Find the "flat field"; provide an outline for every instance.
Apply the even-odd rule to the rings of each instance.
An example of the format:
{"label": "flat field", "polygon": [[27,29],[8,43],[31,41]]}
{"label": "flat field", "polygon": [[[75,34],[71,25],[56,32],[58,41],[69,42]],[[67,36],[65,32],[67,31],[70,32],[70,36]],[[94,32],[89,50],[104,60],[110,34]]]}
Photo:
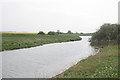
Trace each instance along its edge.
{"label": "flat field", "polygon": [[25,34],[27,33],[23,34],[25,33],[1,33],[2,37],[2,49],[0,51],[9,50],[24,48],[34,47],[35,46],[39,46],[44,44],[55,43],[61,42],[74,41],[81,40],[81,39],[78,34],[63,34],[49,35],[45,34],[47,35],[30,34]]}

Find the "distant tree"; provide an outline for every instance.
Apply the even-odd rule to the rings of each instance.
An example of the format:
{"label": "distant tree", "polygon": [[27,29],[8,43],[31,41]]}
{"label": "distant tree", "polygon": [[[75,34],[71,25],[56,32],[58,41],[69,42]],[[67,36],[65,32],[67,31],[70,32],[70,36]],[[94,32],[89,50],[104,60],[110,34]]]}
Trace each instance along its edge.
{"label": "distant tree", "polygon": [[57,34],[53,31],[51,31],[47,33],[49,34],[47,35],[53,35]]}
{"label": "distant tree", "polygon": [[58,34],[62,34],[64,33],[59,31],[61,30],[57,30],[56,34],[57,33]]}
{"label": "distant tree", "polygon": [[57,30],[58,34],[60,31],[61,30]]}
{"label": "distant tree", "polygon": [[41,35],[45,35],[46,34],[42,31],[38,31],[40,32],[37,34]]}
{"label": "distant tree", "polygon": [[78,34],[78,32],[75,33]]}
{"label": "distant tree", "polygon": [[72,33],[69,29],[67,33],[69,34],[73,34]]}
{"label": "distant tree", "polygon": [[60,30],[56,30],[58,31],[55,33],[60,34]]}
{"label": "distant tree", "polygon": [[84,34],[82,32],[79,34]]}

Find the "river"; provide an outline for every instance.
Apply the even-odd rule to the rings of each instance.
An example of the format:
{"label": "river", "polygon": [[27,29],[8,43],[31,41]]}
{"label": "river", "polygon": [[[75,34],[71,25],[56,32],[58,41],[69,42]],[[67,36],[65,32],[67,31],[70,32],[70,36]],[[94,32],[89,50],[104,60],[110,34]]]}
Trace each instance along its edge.
{"label": "river", "polygon": [[70,67],[74,65],[79,61],[83,59],[89,57],[87,56],[93,55],[97,53],[97,50],[90,46],[90,42],[89,44],[88,39],[91,37],[89,36],[81,36],[82,38],[82,40],[80,41],[66,42],[60,43],[44,44],[46,45],[36,47],[28,48],[21,49],[8,51],[3,51],[2,54],[2,77],[5,78],[50,78],[64,71]]}

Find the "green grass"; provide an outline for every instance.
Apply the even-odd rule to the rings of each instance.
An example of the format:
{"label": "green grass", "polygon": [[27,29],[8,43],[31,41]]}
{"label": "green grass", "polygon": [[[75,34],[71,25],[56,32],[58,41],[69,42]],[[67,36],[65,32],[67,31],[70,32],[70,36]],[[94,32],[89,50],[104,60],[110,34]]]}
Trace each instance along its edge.
{"label": "green grass", "polygon": [[118,46],[116,45],[113,46],[113,45],[109,46],[106,46],[100,50],[100,52],[93,56],[91,56],[86,59],[82,60],[75,65],[64,72],[54,77],[55,78],[118,78]]}
{"label": "green grass", "polygon": [[92,33],[84,33],[82,34],[78,34],[81,36],[92,36]]}
{"label": "green grass", "polygon": [[80,35],[74,34],[65,34],[51,35],[44,35],[30,34],[22,34],[8,33],[3,33],[2,36],[2,50],[1,48],[2,51],[6,50],[10,50],[23,48],[27,48],[37,46],[44,45],[42,44],[55,43],[61,42],[74,41],[80,40],[82,39],[78,36]]}

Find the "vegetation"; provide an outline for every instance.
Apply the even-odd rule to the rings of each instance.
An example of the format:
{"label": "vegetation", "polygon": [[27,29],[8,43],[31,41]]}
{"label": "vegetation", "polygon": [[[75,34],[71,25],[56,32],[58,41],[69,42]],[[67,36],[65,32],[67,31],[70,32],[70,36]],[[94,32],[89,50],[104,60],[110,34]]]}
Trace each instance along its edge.
{"label": "vegetation", "polygon": [[93,33],[82,33],[81,31],[80,36],[92,36]]}
{"label": "vegetation", "polygon": [[55,78],[118,78],[118,46],[116,45],[112,46],[113,45],[109,46],[106,46],[100,50],[100,52],[93,56],[91,56],[86,59],[82,60],[79,62],[74,66],[70,68],[64,72],[54,77]]}
{"label": "vegetation", "polygon": [[37,34],[41,35],[45,35],[46,34],[42,31],[41,31]]}
{"label": "vegetation", "polygon": [[[99,30],[94,33],[91,39],[91,45],[102,45],[105,44],[106,41],[106,44],[112,43],[116,43],[116,45],[119,38],[120,40],[120,34],[117,32],[120,31],[120,27],[119,29],[120,25],[116,24],[105,24],[101,26]],[[102,44],[102,43],[103,43],[104,44]]]}
{"label": "vegetation", "polygon": [[[118,51],[118,47],[117,42],[120,38],[120,35],[118,31],[120,31],[120,25],[116,24],[105,24],[101,26],[100,29],[93,34],[89,34],[93,36],[92,37],[90,41],[91,41],[91,45],[98,46],[103,46],[100,50],[96,55],[90,56],[86,59],[82,60],[75,65],[64,72],[54,77],[55,78],[66,78],[66,80],[68,79],[68,80],[72,78],[120,78],[119,75],[118,70],[119,72],[118,67],[118,56],[119,58]],[[84,35],[84,33],[79,34],[82,35]],[[112,42],[112,46],[111,44]]]}
{"label": "vegetation", "polygon": [[57,33],[58,34],[62,34],[64,33],[59,31],[61,30],[57,30],[56,34]]}
{"label": "vegetation", "polygon": [[65,34],[51,35],[44,35],[30,34],[25,34],[21,33],[23,34],[9,33],[3,33],[2,36],[2,51],[6,50],[10,50],[23,48],[27,48],[31,47],[38,46],[45,44],[52,43],[62,42],[73,41],[80,40],[82,39],[78,36],[80,35],[74,34]]}
{"label": "vegetation", "polygon": [[69,29],[67,33],[69,34],[73,34],[72,33]]}
{"label": "vegetation", "polygon": [[50,31],[49,33],[48,31],[48,35],[55,35],[57,33],[53,31]]}

